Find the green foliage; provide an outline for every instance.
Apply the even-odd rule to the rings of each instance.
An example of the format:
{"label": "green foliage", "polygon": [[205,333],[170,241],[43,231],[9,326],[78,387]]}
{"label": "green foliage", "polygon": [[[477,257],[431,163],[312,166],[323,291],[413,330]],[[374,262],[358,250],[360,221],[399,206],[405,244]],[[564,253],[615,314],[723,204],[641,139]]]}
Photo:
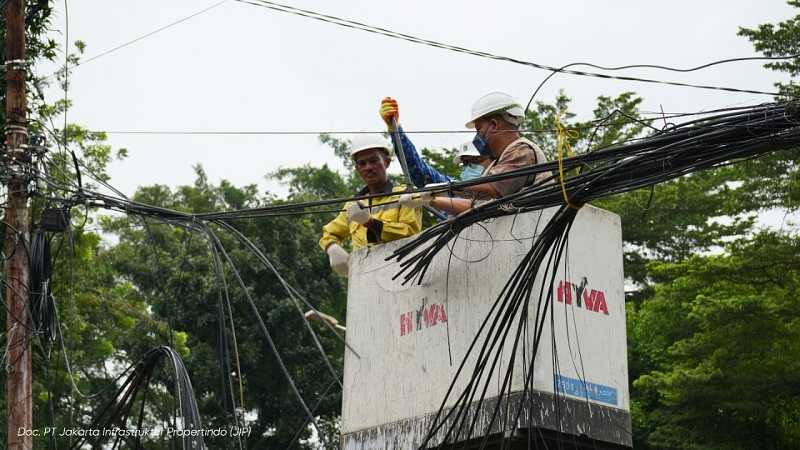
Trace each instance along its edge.
{"label": "green foliage", "polygon": [[[745,188],[752,192],[759,202],[768,206],[785,206],[791,209],[800,208],[800,171],[798,171],[798,151],[791,151],[769,156],[756,164],[756,178]],[[740,28],[738,35],[748,38],[753,44],[755,49],[766,56],[787,56],[800,54],[800,13],[794,17],[776,24],[767,23],[754,28]],[[788,83],[780,82],[774,83],[780,92],[788,96],[800,97],[800,87],[796,79],[800,73],[800,58],[795,58],[767,63],[764,67],[776,71],[786,73],[791,77]],[[788,5],[800,9],[800,0],[789,0]],[[769,182],[762,183],[762,179]]]}
{"label": "green foliage", "polygon": [[636,411],[644,416],[637,418],[638,424],[648,430],[644,440],[649,448],[670,449],[711,449],[792,448],[800,438],[800,276],[800,241],[797,237],[764,231],[750,239],[739,240],[729,245],[725,254],[718,256],[694,256],[676,263],[653,263],[650,268],[654,277],[660,281],[653,297],[642,303],[638,311],[629,316],[629,340],[637,342],[636,349],[651,365],[647,374],[641,376],[633,383],[633,397]]}
{"label": "green foliage", "polygon": [[[179,228],[124,217],[104,219],[105,229],[117,235],[120,242],[107,252],[117,275],[131,284],[147,299],[155,318],[168,322],[170,329],[175,330],[173,343],[186,339],[185,359],[207,427],[231,425],[232,419],[222,394],[222,373],[216,344],[219,339],[218,280],[214,272],[208,242],[204,236]],[[230,291],[244,386],[245,410],[256,417],[250,425],[254,427],[248,443],[248,448],[284,448],[303,422],[305,417],[278,366],[232,272],[228,268],[226,275]],[[215,228],[244,280],[276,342],[282,357],[307,403],[313,405],[332,380],[302,321],[297,309],[273,274],[229,235]],[[266,219],[237,221],[233,224],[265,252],[285,279],[316,307],[337,317],[344,318],[346,295],[343,281],[329,270],[326,256],[318,249],[319,227],[303,217],[289,216]],[[141,187],[133,200],[153,205],[190,212],[207,212],[257,207],[275,201],[271,196],[259,197],[255,186],[236,187],[224,181],[217,186],[210,184],[201,168],[196,167],[197,177],[194,185],[171,189],[165,186]],[[340,372],[343,357],[342,344],[331,335],[329,329],[314,325],[327,352]],[[340,394],[335,388],[326,397],[317,413],[326,421],[334,421],[339,414]],[[298,184],[296,195],[310,195],[319,174],[310,173],[310,185]],[[227,448],[236,443],[227,439],[209,442],[213,448]],[[337,179],[328,176],[317,187],[322,186]],[[234,382],[238,404],[238,385]]]}
{"label": "green foliage", "polygon": [[638,107],[642,100],[632,92],[624,92],[615,97],[600,96],[596,107],[593,111],[593,118],[585,122],[574,121],[575,115],[569,108],[572,100],[561,90],[552,103],[537,101],[529,111],[521,129],[533,130],[522,134],[538,144],[550,161],[556,158],[556,136],[555,132],[557,121],[575,133],[569,137],[569,142],[576,154],[589,152],[641,136],[647,122],[640,122]]}
{"label": "green foliage", "polygon": [[353,192],[345,179],[338,173],[330,169],[326,163],[319,167],[309,165],[295,168],[282,168],[271,173],[270,177],[282,182],[289,187],[289,198],[293,201],[310,201],[315,199],[334,198],[347,196]]}
{"label": "green foliage", "polygon": [[[800,312],[797,236],[767,231],[754,232],[751,221],[758,212],[773,208],[795,212],[800,206],[800,178],[797,151],[784,151],[731,167],[703,173],[654,188],[656,202],[667,196],[667,208],[663,210],[657,202],[648,212],[651,222],[624,222],[624,227],[636,230],[639,246],[661,249],[661,260],[651,260],[640,254],[639,278],[651,282],[628,307],[629,358],[635,447],[651,449],[704,449],[795,448],[800,438],[800,395],[798,379]],[[755,29],[741,29],[739,34],[750,39],[758,50],[769,56],[800,54],[800,16],[775,25],[765,24]],[[767,68],[798,76],[798,59],[766,64]],[[625,197],[645,196],[636,192],[605,201],[610,208],[625,206]],[[687,218],[694,224],[682,231],[676,226],[672,239],[661,233]],[[800,92],[795,81],[776,84],[783,93],[796,95]],[[724,252],[716,256],[700,256],[696,253],[716,246],[724,246]],[[721,220],[708,221],[709,227],[696,227],[696,220],[717,215]],[[791,6],[800,7],[800,2],[790,1]]]}
{"label": "green foliage", "polygon": [[[800,178],[796,151],[781,153],[594,202],[622,216],[626,277],[634,288],[628,301],[629,357],[635,447],[647,449],[705,449],[793,448],[800,439],[800,306],[798,298],[800,241],[796,236],[753,229],[755,215],[767,208],[797,209],[800,205]],[[53,399],[56,426],[86,426],[115,390],[114,376],[152,347],[163,344],[174,346],[186,360],[207,428],[232,424],[230,407],[223,393],[223,372],[217,347],[220,337],[219,286],[206,237],[182,228],[125,216],[91,217],[74,207],[75,234],[53,238],[56,266],[54,285],[65,345],[36,350],[35,424],[49,424],[48,401]],[[347,141],[323,134],[320,138],[342,162],[345,171],[336,171],[327,165],[281,168],[267,175],[290,188],[287,200],[259,193],[255,186],[236,187],[225,181],[211,185],[200,166],[194,185],[173,188],[159,185],[140,187],[134,200],[181,211],[206,212],[258,207],[268,204],[346,197],[363,187],[347,151]],[[234,388],[254,429],[247,444],[249,448],[285,448],[305,418],[262,335],[229,267],[224,273],[230,292],[242,373],[235,373]],[[319,309],[344,319],[346,297],[345,282],[333,274],[317,244],[320,227],[336,213],[329,209],[318,214],[235,221],[235,226],[261,248],[285,278]],[[228,234],[215,227],[248,288],[305,400],[313,406],[331,380],[294,306],[274,276]],[[575,152],[586,153],[655,132],[663,123],[641,119],[640,98],[631,92],[599,97],[591,118],[580,122],[570,110],[571,99],[561,91],[552,102],[536,102],[523,125],[551,159],[556,157],[556,121],[576,132],[568,137]],[[70,123],[66,129],[71,147],[81,156],[84,187],[107,181],[106,167],[115,158],[124,158],[125,149],[114,152],[104,136]],[[800,54],[799,16],[784,22],[739,30],[765,55]],[[30,61],[56,58],[57,43],[43,37],[51,16],[48,2],[29,1],[28,33]],[[31,78],[32,132],[48,134],[52,142],[61,141],[63,131],[55,125],[71,103],[67,98],[50,105],[32,101],[37,91]],[[37,187],[40,196],[33,200],[33,218],[46,205],[43,198],[76,181],[70,154],[59,150],[47,164],[53,183]],[[174,408],[168,369],[157,376],[146,423],[161,424]],[[335,388],[323,399],[317,414],[330,436],[337,436],[341,396]],[[456,177],[455,149],[421,148],[422,157],[442,173]],[[343,347],[325,328],[314,325],[336,369],[342,371]],[[765,67],[798,76],[800,59],[769,63]],[[783,93],[797,95],[800,87],[794,81],[777,84]],[[99,222],[105,237],[115,237],[113,245],[87,229]],[[68,60],[75,65],[86,46],[80,40]],[[230,448],[235,441],[211,441],[211,448]],[[85,398],[75,390],[98,395]],[[66,82],[62,70],[56,80]],[[151,448],[167,448],[163,442]]]}
{"label": "green foliage", "polygon": [[[30,67],[43,59],[53,61],[57,56],[58,43],[46,36],[52,20],[52,3],[45,0],[26,0],[26,17],[25,21],[26,31],[26,59]],[[27,77],[29,106],[37,94],[33,72],[28,70]],[[6,96],[5,76],[0,78],[0,100],[5,106]],[[6,42],[6,26],[3,19],[0,23],[0,40]],[[0,61],[5,61],[5,47],[0,45]],[[3,107],[0,111],[0,123],[5,123],[5,110]]]}
{"label": "green foliage", "polygon": [[[800,14],[792,18],[781,22],[776,25],[770,23],[762,24],[755,28],[740,28],[738,34],[747,38],[753,43],[756,50],[769,57],[799,55],[800,51]],[[792,78],[800,75],[800,57],[787,60],[781,60],[764,64],[767,69],[788,73]],[[800,87],[795,80],[791,80],[787,83],[780,82],[774,83],[781,93],[794,96],[800,95]],[[800,0],[788,0],[788,4],[796,8],[800,8]]]}
{"label": "green foliage", "polygon": [[[766,233],[753,235],[756,214],[770,208],[797,209],[797,153],[787,151],[728,167],[703,172],[592,203],[621,215],[624,246],[625,276],[635,289],[628,293],[629,363],[635,448],[656,449],[790,448],[800,432],[796,380],[782,385],[788,371],[796,370],[798,316],[797,281],[797,238]],[[526,129],[554,130],[557,116],[564,127],[576,131],[569,139],[576,153],[589,152],[655,132],[637,111],[641,100],[630,92],[614,97],[599,97],[592,119],[581,123],[569,109],[571,101],[562,91],[552,103],[537,102],[526,121]],[[538,132],[529,134],[551,157],[555,157],[555,134]],[[726,249],[720,256],[696,256]],[[792,349],[786,357],[776,349]],[[771,286],[769,280],[782,280]]]}
{"label": "green foliage", "polygon": [[[126,366],[130,361],[125,349],[133,343],[144,345],[151,341],[149,331],[162,325],[150,317],[145,301],[132,285],[118,280],[104,254],[100,236],[85,227],[93,222],[77,210],[73,210],[74,228],[70,234],[49,235],[54,261],[51,289],[57,307],[63,338],[49,344],[37,337],[33,337],[34,397],[34,423],[37,428],[52,424],[60,428],[87,425],[90,418],[115,390],[112,381],[120,367]],[[45,36],[50,24],[52,10],[50,2],[34,0],[26,3],[27,13],[26,20],[27,58],[30,67],[44,59],[55,61],[58,44]],[[71,160],[62,152],[53,152],[46,163],[47,171],[53,175],[51,184],[40,183],[35,188],[31,203],[31,214],[34,228],[46,203],[44,197],[64,195],[57,187],[76,181]],[[52,123],[63,111],[66,104],[63,100],[55,105],[43,104],[39,89],[40,80],[34,80],[33,73],[28,71],[28,102],[31,121],[30,134],[48,134],[50,143],[60,141]],[[104,135],[91,133],[76,125],[70,125],[68,130],[73,142],[82,154],[84,163],[102,179],[108,179],[105,170],[112,156]],[[0,416],[5,416],[5,396],[0,396]],[[5,101],[5,83],[0,81],[0,100]],[[35,448],[43,448],[48,444],[42,439],[37,439]],[[0,431],[0,441],[6,442],[6,430],[5,426]],[[5,40],[5,23],[0,20],[0,33]],[[5,384],[5,371],[0,371],[0,383]],[[0,311],[0,321],[5,322],[5,308]],[[77,392],[96,394],[89,398]],[[52,417],[48,403],[52,399]],[[0,111],[0,120],[6,120]]]}
{"label": "green foliage", "polygon": [[441,173],[452,178],[457,179],[460,174],[460,165],[455,161],[455,157],[458,152],[457,148],[446,149],[448,148],[435,149],[423,148],[420,151],[422,158],[432,167]]}
{"label": "green foliage", "polygon": [[[144,298],[132,284],[119,279],[102,248],[100,235],[78,229],[70,235],[53,236],[53,252],[55,259],[52,290],[57,307],[63,344],[60,338],[50,345],[38,338],[33,339],[34,357],[34,423],[37,428],[51,424],[48,401],[53,399],[53,426],[70,428],[89,425],[91,419],[116,389],[112,382],[120,370],[131,363],[131,349],[156,345],[159,341],[155,339],[157,330],[166,329],[166,324],[152,318]],[[46,440],[37,441],[37,448],[44,448]],[[5,383],[5,372],[0,370],[0,382]]]}

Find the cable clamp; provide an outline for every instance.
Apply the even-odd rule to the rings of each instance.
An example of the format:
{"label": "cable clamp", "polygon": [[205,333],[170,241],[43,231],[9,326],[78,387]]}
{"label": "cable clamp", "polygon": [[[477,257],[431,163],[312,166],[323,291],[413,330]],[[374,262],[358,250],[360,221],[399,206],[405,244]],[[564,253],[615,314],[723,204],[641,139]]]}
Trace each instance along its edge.
{"label": "cable clamp", "polygon": [[21,59],[14,59],[12,60],[6,60],[3,66],[6,70],[27,70],[28,61]]}
{"label": "cable clamp", "polygon": [[7,135],[16,133],[19,134],[23,134],[27,139],[28,135],[27,126],[24,125],[6,124],[4,128],[4,133],[7,137]]}
{"label": "cable clamp", "polygon": [[514,206],[513,203],[509,202],[510,203],[506,203],[498,205],[498,209],[508,213],[517,213],[521,212],[521,208]]}

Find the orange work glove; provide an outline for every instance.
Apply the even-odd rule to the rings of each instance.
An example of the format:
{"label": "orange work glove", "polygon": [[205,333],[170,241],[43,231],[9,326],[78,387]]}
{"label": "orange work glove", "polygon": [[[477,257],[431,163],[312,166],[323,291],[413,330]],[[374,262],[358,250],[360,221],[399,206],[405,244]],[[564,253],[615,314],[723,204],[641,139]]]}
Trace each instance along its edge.
{"label": "orange work glove", "polygon": [[379,113],[381,117],[386,124],[389,129],[392,129],[392,118],[395,122],[399,123],[399,107],[397,101],[389,97],[387,97],[382,100],[380,108]]}

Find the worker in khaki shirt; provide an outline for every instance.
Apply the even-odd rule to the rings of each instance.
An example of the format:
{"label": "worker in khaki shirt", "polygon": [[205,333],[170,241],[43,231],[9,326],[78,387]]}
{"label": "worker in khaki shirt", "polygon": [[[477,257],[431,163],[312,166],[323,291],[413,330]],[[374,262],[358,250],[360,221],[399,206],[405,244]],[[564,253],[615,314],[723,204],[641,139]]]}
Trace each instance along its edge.
{"label": "worker in khaki shirt", "polygon": [[[534,143],[520,135],[519,128],[524,119],[524,110],[514,98],[507,94],[499,92],[493,92],[480,98],[473,104],[471,118],[466,124],[467,128],[477,130],[473,143],[481,155],[488,156],[493,160],[481,176],[496,175],[533,165],[545,162],[544,152]],[[435,196],[429,193],[417,194],[404,194],[399,200],[402,205],[410,207],[428,205],[455,215],[472,208],[475,199],[490,199],[499,198],[519,191],[526,186],[543,181],[551,176],[548,171],[532,176],[523,176],[476,185],[464,188],[464,198],[445,196]]]}
{"label": "worker in khaki shirt", "polygon": [[[390,163],[390,149],[385,141],[377,134],[358,135],[351,140],[350,151],[357,172],[366,185],[357,195],[376,194],[385,194],[365,200],[347,203],[344,210],[333,220],[324,226],[319,244],[328,255],[332,269],[346,278],[348,271],[349,255],[340,244],[350,237],[354,251],[372,244],[381,243],[403,238],[419,233],[421,229],[422,214],[419,206],[404,206],[396,203],[400,194],[406,190],[405,185],[393,186],[386,171]],[[375,207],[387,203],[394,203],[383,207]]]}

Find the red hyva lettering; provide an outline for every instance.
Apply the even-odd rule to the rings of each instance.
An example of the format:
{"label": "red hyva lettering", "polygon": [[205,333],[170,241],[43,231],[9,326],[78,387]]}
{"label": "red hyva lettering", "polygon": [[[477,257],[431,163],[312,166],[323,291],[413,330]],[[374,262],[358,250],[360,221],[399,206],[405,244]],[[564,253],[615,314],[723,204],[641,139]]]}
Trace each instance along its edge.
{"label": "red hyva lettering", "polygon": [[438,304],[426,305],[426,299],[424,299],[421,308],[415,311],[411,311],[400,315],[400,336],[404,336],[415,331],[420,331],[424,328],[429,328],[435,326],[440,323],[447,323],[447,315],[443,304]]}
{"label": "red hyva lettering", "polygon": [[606,315],[609,315],[607,303],[605,297],[605,293],[601,290],[589,289],[586,285],[588,280],[584,277],[580,284],[576,284],[565,280],[560,282],[557,289],[557,298],[558,302],[564,302],[568,305],[571,305],[573,301],[573,292],[577,306],[593,312],[601,312]]}

